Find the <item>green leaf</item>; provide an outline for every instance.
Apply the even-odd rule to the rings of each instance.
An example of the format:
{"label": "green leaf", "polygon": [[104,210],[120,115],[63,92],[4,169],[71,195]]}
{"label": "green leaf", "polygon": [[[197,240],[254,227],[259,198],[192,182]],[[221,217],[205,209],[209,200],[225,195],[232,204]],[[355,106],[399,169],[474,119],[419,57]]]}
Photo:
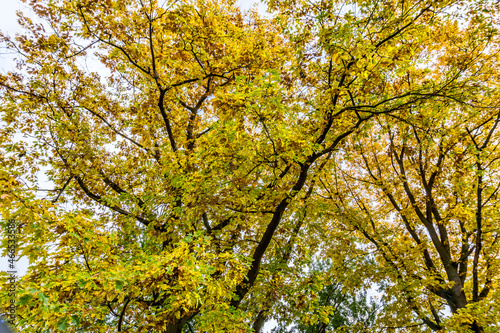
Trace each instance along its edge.
{"label": "green leaf", "polygon": [[61,319],[57,324],[58,331],[59,330],[65,332],[68,326],[68,321],[66,317],[62,318]]}
{"label": "green leaf", "polygon": [[76,315],[72,315],[72,324],[75,326],[79,326],[80,324],[80,318]]}
{"label": "green leaf", "polygon": [[32,296],[30,295],[24,295],[20,297],[18,303],[20,305],[24,305],[28,303],[32,298]]}
{"label": "green leaf", "polygon": [[45,306],[48,302],[48,298],[44,293],[40,293],[39,292],[38,297],[44,304]]}
{"label": "green leaf", "polygon": [[124,282],[120,280],[116,280],[115,283],[116,289],[120,290],[121,291],[123,290]]}

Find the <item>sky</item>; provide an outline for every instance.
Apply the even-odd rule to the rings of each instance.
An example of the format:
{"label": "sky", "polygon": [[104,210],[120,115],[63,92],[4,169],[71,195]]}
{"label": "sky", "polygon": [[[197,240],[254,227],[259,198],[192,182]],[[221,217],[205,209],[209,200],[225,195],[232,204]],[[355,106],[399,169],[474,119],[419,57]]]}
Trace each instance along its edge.
{"label": "sky", "polygon": [[[0,0],[0,31],[6,35],[13,35],[20,32],[20,29],[17,23],[16,10],[26,10],[26,5],[17,0]],[[4,45],[0,44],[0,72],[4,73],[12,69],[14,65],[12,54],[7,54]],[[26,258],[20,258],[16,265],[17,276],[25,273],[28,265],[28,262]],[[8,271],[8,257],[0,257],[0,271]]]}

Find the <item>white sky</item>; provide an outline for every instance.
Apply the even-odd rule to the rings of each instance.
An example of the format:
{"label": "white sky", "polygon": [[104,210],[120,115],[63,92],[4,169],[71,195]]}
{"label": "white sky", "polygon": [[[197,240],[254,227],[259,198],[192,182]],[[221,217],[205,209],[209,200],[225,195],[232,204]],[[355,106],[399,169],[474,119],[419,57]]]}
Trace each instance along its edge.
{"label": "white sky", "polygon": [[[15,0],[0,0],[0,30],[3,34],[12,35],[20,31],[17,21],[16,11],[20,9],[26,9],[26,6],[19,1]],[[0,46],[0,72],[4,73],[13,68],[13,56],[6,53],[5,47],[2,43]],[[26,258],[22,258],[17,262],[16,267],[17,275],[21,275],[25,273],[27,268],[28,263]],[[0,257],[0,271],[8,271],[8,257]]]}

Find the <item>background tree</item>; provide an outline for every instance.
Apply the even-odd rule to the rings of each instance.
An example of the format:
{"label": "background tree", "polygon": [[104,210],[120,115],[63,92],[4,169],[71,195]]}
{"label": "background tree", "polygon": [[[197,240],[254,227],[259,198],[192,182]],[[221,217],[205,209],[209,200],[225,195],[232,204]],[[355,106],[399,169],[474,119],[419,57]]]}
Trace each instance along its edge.
{"label": "background tree", "polygon": [[[298,298],[294,304],[280,304],[282,309],[289,307],[292,313],[292,318],[282,315],[278,317],[278,326],[272,329],[273,333],[301,332],[306,333],[322,333],[334,331],[353,332],[372,332],[376,317],[378,312],[382,311],[382,305],[377,303],[372,299],[368,299],[366,289],[351,293],[343,288],[343,284],[324,277],[332,270],[332,261],[313,262],[308,272],[304,274],[307,278],[302,280],[298,279],[292,288],[295,293],[306,291],[304,295]],[[365,263],[369,265],[375,263]]]}
{"label": "background tree", "polygon": [[[335,167],[332,159],[343,141],[375,117],[386,113],[400,118],[410,109],[428,100],[464,100],[487,84],[469,75],[482,58],[469,58],[473,42],[483,49],[490,26],[478,26],[468,38],[463,38],[451,14],[462,13],[467,4],[452,1],[432,2],[267,2],[274,15],[263,19],[254,12],[243,14],[232,2],[131,0],[32,1],[33,11],[47,23],[41,25],[23,16],[19,19],[27,34],[16,38],[2,37],[10,49],[19,53],[18,70],[1,76],[3,133],[2,158],[23,157],[1,170],[10,181],[9,201],[1,201],[2,217],[19,219],[21,228],[20,253],[30,258],[30,269],[20,282],[19,324],[22,331],[122,331],[181,332],[189,321],[195,331],[246,331],[267,305],[261,299],[288,278],[295,265],[304,265],[312,254],[322,249],[329,257],[338,258],[322,234],[333,226],[324,210],[312,210],[326,205],[315,190],[321,174]],[[36,195],[40,189],[37,176],[41,167],[55,186],[44,199]],[[489,10],[488,4],[477,3],[462,20],[479,23],[476,10]],[[443,53],[449,54],[446,67],[434,66],[435,59]],[[97,59],[100,71],[89,69],[86,60]]]}

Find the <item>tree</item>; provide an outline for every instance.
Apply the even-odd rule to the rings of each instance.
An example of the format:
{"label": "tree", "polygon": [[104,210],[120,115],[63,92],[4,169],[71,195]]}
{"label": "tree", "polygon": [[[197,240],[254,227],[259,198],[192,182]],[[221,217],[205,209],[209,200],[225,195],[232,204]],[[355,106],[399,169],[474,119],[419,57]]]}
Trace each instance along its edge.
{"label": "tree", "polygon": [[[350,155],[328,181],[327,191],[338,208],[339,217],[367,240],[376,251],[384,279],[390,279],[411,311],[415,311],[427,326],[436,331],[444,328],[461,331],[468,325],[473,332],[498,331],[498,309],[496,289],[499,265],[498,223],[499,157],[499,129],[500,115],[496,106],[477,109],[464,104],[451,103],[445,104],[431,102],[412,109],[403,121],[381,117],[365,136],[353,139],[346,153]],[[442,312],[446,304],[454,316],[446,321]],[[483,100],[497,99],[496,95],[484,94]]]}
{"label": "tree", "polygon": [[[469,38],[460,38],[465,31],[452,22],[467,4],[450,1],[435,2],[407,1],[396,4],[389,2],[292,2],[268,1],[273,16],[264,19],[255,12],[241,13],[232,1],[81,0],[75,1],[54,0],[30,3],[34,11],[45,23],[36,23],[21,14],[20,21],[27,34],[13,38],[1,36],[11,50],[18,52],[18,70],[0,76],[3,89],[2,112],[2,181],[9,184],[1,208],[4,219],[17,218],[20,228],[19,251],[30,259],[30,268],[19,284],[19,326],[25,331],[110,331],[181,332],[184,328],[217,332],[247,330],[263,308],[262,297],[277,289],[296,265],[306,262],[318,246],[327,248],[319,230],[328,228],[328,219],[313,210],[324,203],[317,188],[320,175],[334,167],[333,160],[343,141],[382,114],[403,117],[409,109],[427,101],[469,100],[488,84],[471,78],[470,72],[482,60],[470,57],[469,47],[476,43],[485,48],[485,34],[496,35],[491,27],[479,25],[480,12],[489,10],[489,4],[478,3],[462,20],[477,28]],[[41,168],[55,186],[41,199],[38,175]],[[434,66],[434,58],[444,52],[450,55],[445,68]],[[413,83],[406,86],[401,77]]]}
{"label": "tree", "polygon": [[[314,290],[311,294],[304,309],[309,309],[309,311],[304,311],[303,307],[296,303],[289,306],[292,313],[291,319],[289,316],[281,315],[278,319],[278,326],[271,331],[274,333],[285,333],[289,332],[294,333],[323,333],[332,331],[355,332],[371,332],[377,316],[377,312],[381,311],[382,305],[377,303],[372,299],[368,300],[366,290],[362,290],[356,293],[351,293],[345,290],[341,282],[331,281],[314,281],[324,279],[332,269],[332,261],[326,261],[324,262],[313,262],[303,281],[296,279],[297,285],[293,285],[294,291],[306,289],[312,290],[311,286],[316,282],[318,290]],[[285,304],[281,304],[282,308],[287,306]],[[310,288],[304,288],[305,285]],[[368,265],[373,264],[368,262]]]}

